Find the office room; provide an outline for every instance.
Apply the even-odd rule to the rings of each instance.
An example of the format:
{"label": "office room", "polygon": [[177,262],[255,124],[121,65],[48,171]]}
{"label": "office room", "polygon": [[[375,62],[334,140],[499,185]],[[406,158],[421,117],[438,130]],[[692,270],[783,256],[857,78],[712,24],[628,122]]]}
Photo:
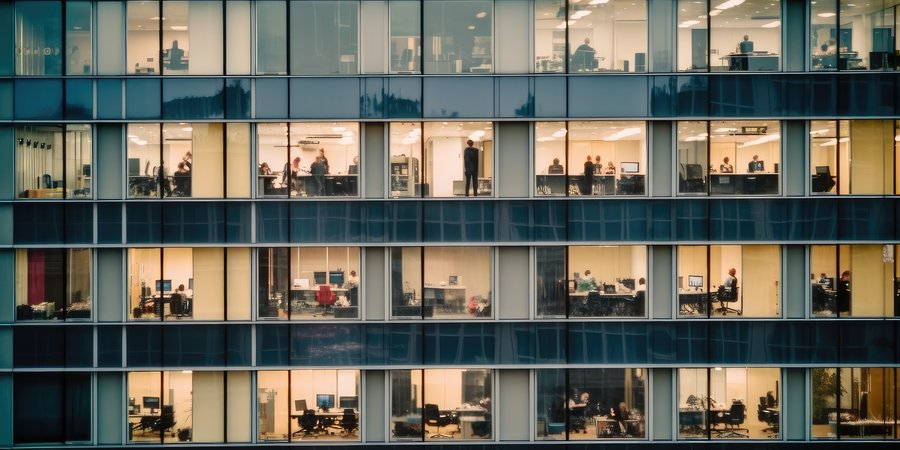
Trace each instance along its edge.
{"label": "office room", "polygon": [[428,186],[428,191],[424,196],[439,197],[465,196],[464,152],[468,140],[473,140],[473,147],[478,150],[477,159],[478,160],[476,177],[478,181],[477,195],[491,196],[493,191],[493,165],[494,157],[493,124],[489,122],[425,122],[424,127],[424,179]]}
{"label": "office room", "polygon": [[490,437],[492,384],[491,371],[482,369],[432,369],[424,371],[424,388],[423,393],[425,428],[426,436],[438,433],[438,427],[429,423],[428,405],[435,405],[442,414],[452,414],[457,419],[451,424],[441,426],[440,434],[445,434],[453,439],[486,439]]}
{"label": "office room", "polygon": [[[780,315],[780,300],[781,256],[779,245],[714,245],[709,247],[703,246],[678,246],[678,285],[679,293],[697,292],[697,287],[688,285],[692,276],[702,276],[700,291],[715,294],[728,276],[730,269],[735,268],[734,276],[738,281],[738,291],[736,300],[725,302],[717,302],[714,294],[711,299],[710,315],[733,317],[737,316],[750,317],[776,317]],[[700,308],[700,313],[704,315],[705,308]]]}
{"label": "office room", "polygon": [[[738,174],[761,173],[778,173],[781,157],[780,122],[755,121],[745,121],[741,122],[710,122],[710,163],[716,171],[721,173],[720,167],[723,163],[725,157],[729,158],[730,163],[734,168],[733,173]],[[757,156],[757,161],[763,161],[762,168],[754,168],[754,172],[750,172],[750,163],[754,160],[753,156]]]}
{"label": "office room", "polygon": [[[895,313],[895,281],[897,277],[894,257],[897,246],[887,245],[810,245],[810,270],[817,282],[823,273],[830,283],[823,283],[824,293],[835,300],[826,301],[824,305],[813,304],[814,314],[822,316],[832,316],[837,315],[839,306],[836,302],[836,298],[844,282],[847,289],[848,305],[841,307],[840,316],[863,317],[893,317]],[[841,277],[846,271],[847,277]]]}
{"label": "office room", "polygon": [[[415,314],[426,317],[462,319],[492,317],[492,293],[493,251],[488,247],[426,247],[424,248],[392,248],[392,283],[401,283],[401,290],[394,286],[394,315],[410,315],[397,312],[406,309],[397,307],[423,305],[422,309],[415,310]],[[395,298],[401,292],[403,298]]]}
{"label": "office room", "polygon": [[569,250],[568,262],[571,279],[576,281],[576,291],[584,287],[584,283],[578,284],[579,278],[584,278],[587,270],[591,272],[590,276],[593,280],[594,289],[600,290],[604,285],[614,286],[615,293],[632,293],[639,289],[646,289],[646,285],[640,286],[639,280],[647,277],[647,246],[571,246]]}
{"label": "office room", "polygon": [[[776,368],[716,368],[678,369],[679,433],[681,438],[693,439],[720,438],[749,438],[754,439],[777,438],[780,426],[780,369]],[[707,414],[711,429],[707,430],[704,425],[706,421],[696,422],[694,414]],[[737,404],[743,407],[743,417],[728,417]]]}
{"label": "office room", "polygon": [[893,389],[897,379],[896,368],[813,368],[811,372],[811,434],[812,438],[843,439],[891,439],[896,435],[897,427],[894,415],[896,404],[896,394]]}
{"label": "office room", "polygon": [[225,409],[225,378],[223,372],[201,372],[186,370],[182,371],[147,372],[132,372],[128,374],[128,412],[130,442],[160,442],[161,437],[165,443],[189,441],[196,442],[220,442],[225,434],[224,423],[221,418]]}
{"label": "office room", "polygon": [[[577,1],[569,0],[568,38],[570,63],[569,72],[596,71],[646,72],[647,32],[647,1],[619,0],[582,4]],[[575,54],[581,44],[587,44],[594,50],[593,61],[580,62]],[[541,33],[536,30],[535,41],[549,41],[553,38],[547,35],[548,29]]]}

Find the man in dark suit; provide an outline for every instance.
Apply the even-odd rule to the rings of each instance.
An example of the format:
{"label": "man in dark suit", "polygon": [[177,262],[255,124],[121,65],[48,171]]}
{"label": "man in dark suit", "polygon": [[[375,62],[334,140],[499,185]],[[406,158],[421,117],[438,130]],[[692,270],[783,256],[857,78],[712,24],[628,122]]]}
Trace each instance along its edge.
{"label": "man in dark suit", "polygon": [[467,146],[464,150],[463,156],[464,164],[465,188],[465,196],[468,196],[470,183],[471,181],[473,196],[477,196],[478,181],[477,178],[479,163],[478,159],[479,153],[478,149],[474,147],[474,143],[471,139],[467,141]]}
{"label": "man in dark suit", "polygon": [[760,172],[764,171],[764,165],[763,161],[758,161],[758,155],[753,155],[752,160],[748,165],[748,172],[752,173],[756,172]]}

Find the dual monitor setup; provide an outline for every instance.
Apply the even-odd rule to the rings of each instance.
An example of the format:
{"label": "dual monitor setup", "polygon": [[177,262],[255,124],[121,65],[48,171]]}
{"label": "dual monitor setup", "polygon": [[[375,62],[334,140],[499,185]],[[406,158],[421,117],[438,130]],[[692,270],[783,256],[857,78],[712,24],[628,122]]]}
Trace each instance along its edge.
{"label": "dual monitor setup", "polygon": [[141,408],[149,410],[150,415],[157,414],[160,409],[161,401],[160,397],[156,396],[144,396],[142,399],[143,404],[136,404],[134,397],[129,398],[129,414],[141,414]]}
{"label": "dual monitor setup", "polygon": [[[313,280],[314,285],[331,285],[339,288],[345,284],[345,273],[342,271],[331,271],[327,272],[323,271],[313,272]],[[309,283],[310,279],[296,278],[293,281],[293,288],[307,289],[310,287]]]}
{"label": "dual monitor setup", "polygon": [[[172,292],[172,280],[168,279],[155,280],[155,292]],[[193,278],[188,278],[188,289],[193,289]]]}
{"label": "dual monitor setup", "polygon": [[[335,394],[320,394],[316,394],[316,406],[319,411],[327,412],[335,407]],[[340,409],[349,409],[358,410],[358,396],[340,396],[338,405]],[[308,409],[307,403],[305,399],[295,400],[295,409],[300,412],[304,411]]]}

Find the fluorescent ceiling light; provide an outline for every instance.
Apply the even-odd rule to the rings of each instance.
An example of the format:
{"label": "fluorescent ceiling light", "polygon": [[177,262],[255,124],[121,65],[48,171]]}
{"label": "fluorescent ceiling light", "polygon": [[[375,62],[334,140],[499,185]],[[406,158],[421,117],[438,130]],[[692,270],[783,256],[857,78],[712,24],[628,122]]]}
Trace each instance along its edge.
{"label": "fluorescent ceiling light", "polygon": [[780,22],[779,20],[775,20],[775,21],[767,23],[761,26],[763,28],[774,28],[779,27],[781,23]]}
{"label": "fluorescent ceiling light", "polygon": [[537,139],[539,143],[540,142],[545,142],[554,141],[555,139],[555,138],[551,136],[549,137],[540,137]]}
{"label": "fluorescent ceiling light", "polygon": [[332,131],[338,133],[342,132],[346,130],[346,128],[342,126],[336,126],[332,128]]}
{"label": "fluorescent ceiling light", "polygon": [[827,12],[825,13],[821,13],[817,14],[818,17],[829,18],[827,17],[832,17],[836,16],[836,13],[831,12]]}
{"label": "fluorescent ceiling light", "polygon": [[174,25],[170,27],[171,30],[178,31],[184,31],[188,30],[188,26],[180,25]]}
{"label": "fluorescent ceiling light", "polygon": [[900,135],[896,135],[898,136],[895,136],[894,140],[898,142],[900,142]]}
{"label": "fluorescent ceiling light", "polygon": [[721,10],[717,10],[717,9],[709,12],[709,16],[716,16],[720,14],[721,12]]}
{"label": "fluorescent ceiling light", "polygon": [[181,130],[186,132],[190,132],[192,131],[192,127],[184,127],[182,128],[181,129]]}
{"label": "fluorescent ceiling light", "polygon": [[636,135],[641,133],[641,128],[636,127],[626,128],[615,133],[603,139],[606,141],[616,141],[626,137]]}
{"label": "fluorescent ceiling light", "polygon": [[475,17],[481,19],[481,18],[485,18],[487,14],[485,11],[481,11],[477,13],[476,13]]}
{"label": "fluorescent ceiling light", "polygon": [[843,137],[845,138],[835,139],[833,138],[819,145],[821,147],[831,146],[835,146],[838,142],[843,143],[849,142],[850,139],[847,137]]}
{"label": "fluorescent ceiling light", "polygon": [[567,130],[563,128],[562,128],[558,130],[557,130],[552,133],[552,136],[556,138],[561,138],[567,135]]}
{"label": "fluorescent ceiling light", "polygon": [[813,135],[825,133],[829,131],[828,129],[820,129],[816,130],[813,130],[808,133],[811,135]]}
{"label": "fluorescent ceiling light", "polygon": [[688,28],[699,23],[701,23],[697,20],[688,20],[678,25],[681,28]]}
{"label": "fluorescent ceiling light", "polygon": [[715,7],[715,9],[722,10],[726,10],[744,3],[745,0],[729,0]]}
{"label": "fluorescent ceiling light", "polygon": [[748,141],[738,146],[738,148],[744,148],[765,143],[777,140],[780,138],[780,133],[774,133],[770,135],[763,136],[759,138]]}
{"label": "fluorescent ceiling light", "polygon": [[590,5],[594,5],[605,4],[609,2],[609,0],[591,0],[588,4]]}
{"label": "fluorescent ceiling light", "polygon": [[468,25],[467,28],[469,30],[475,30],[475,26],[473,25]]}

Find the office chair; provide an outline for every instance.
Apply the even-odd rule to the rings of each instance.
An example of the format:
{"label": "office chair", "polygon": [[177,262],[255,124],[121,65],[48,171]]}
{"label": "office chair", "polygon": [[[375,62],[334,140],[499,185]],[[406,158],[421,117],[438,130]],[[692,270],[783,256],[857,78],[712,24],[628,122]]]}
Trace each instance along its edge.
{"label": "office chair", "polygon": [[320,285],[319,290],[316,294],[316,300],[318,304],[323,307],[323,315],[332,314],[334,313],[328,308],[336,302],[336,293],[332,292],[330,285]]}
{"label": "office chair", "polygon": [[173,182],[174,186],[173,191],[173,196],[178,197],[191,197],[191,175],[182,175],[176,174],[173,178]]}
{"label": "office chair", "polygon": [[685,167],[685,185],[684,192],[697,193],[703,193],[706,189],[703,174],[702,165],[698,164],[687,164]]}
{"label": "office chair", "polygon": [[777,433],[779,430],[779,420],[777,411],[770,411],[769,408],[766,396],[761,396],[758,406],[758,413],[757,418],[759,422],[766,423],[768,426],[762,429],[763,432],[770,432]]}
{"label": "office chair", "polygon": [[811,188],[813,192],[822,193],[830,192],[836,183],[830,173],[830,166],[816,166],[816,175],[813,175]]}
{"label": "office chair", "polygon": [[453,414],[442,414],[437,404],[424,404],[424,421],[426,425],[435,426],[437,427],[437,432],[429,436],[432,438],[450,438],[453,436],[440,433],[441,427],[452,424],[454,420]]}
{"label": "office chair", "polygon": [[719,436],[724,438],[743,437],[749,438],[749,434],[738,433],[738,431],[744,431],[749,433],[749,429],[739,427],[744,423],[745,417],[745,405],[738,401],[732,403],[729,411],[725,412],[722,423],[724,423],[726,429]]}
{"label": "office chair", "polygon": [[353,433],[358,429],[359,423],[357,416],[352,408],[344,408],[343,415],[340,420],[337,424],[342,430],[345,435],[349,435]]}
{"label": "office chair", "polygon": [[735,303],[739,301],[739,297],[738,287],[733,287],[720,286],[716,296],[717,301],[722,305],[714,311],[726,316],[729,311],[738,315],[743,315],[741,310],[732,308],[727,305],[730,303]]}
{"label": "office chair", "polygon": [[155,432],[164,433],[172,429],[176,424],[174,416],[174,409],[172,405],[163,405],[162,407],[161,414],[154,423],[150,429]]}
{"label": "office chair", "polygon": [[309,436],[316,436],[318,431],[318,419],[314,410],[309,409],[304,411],[302,415],[297,419],[300,430],[291,434],[292,436],[296,435]]}
{"label": "office chair", "polygon": [[184,314],[184,300],[181,294],[177,293],[172,293],[169,303],[169,310],[170,314],[175,316],[180,317]]}

